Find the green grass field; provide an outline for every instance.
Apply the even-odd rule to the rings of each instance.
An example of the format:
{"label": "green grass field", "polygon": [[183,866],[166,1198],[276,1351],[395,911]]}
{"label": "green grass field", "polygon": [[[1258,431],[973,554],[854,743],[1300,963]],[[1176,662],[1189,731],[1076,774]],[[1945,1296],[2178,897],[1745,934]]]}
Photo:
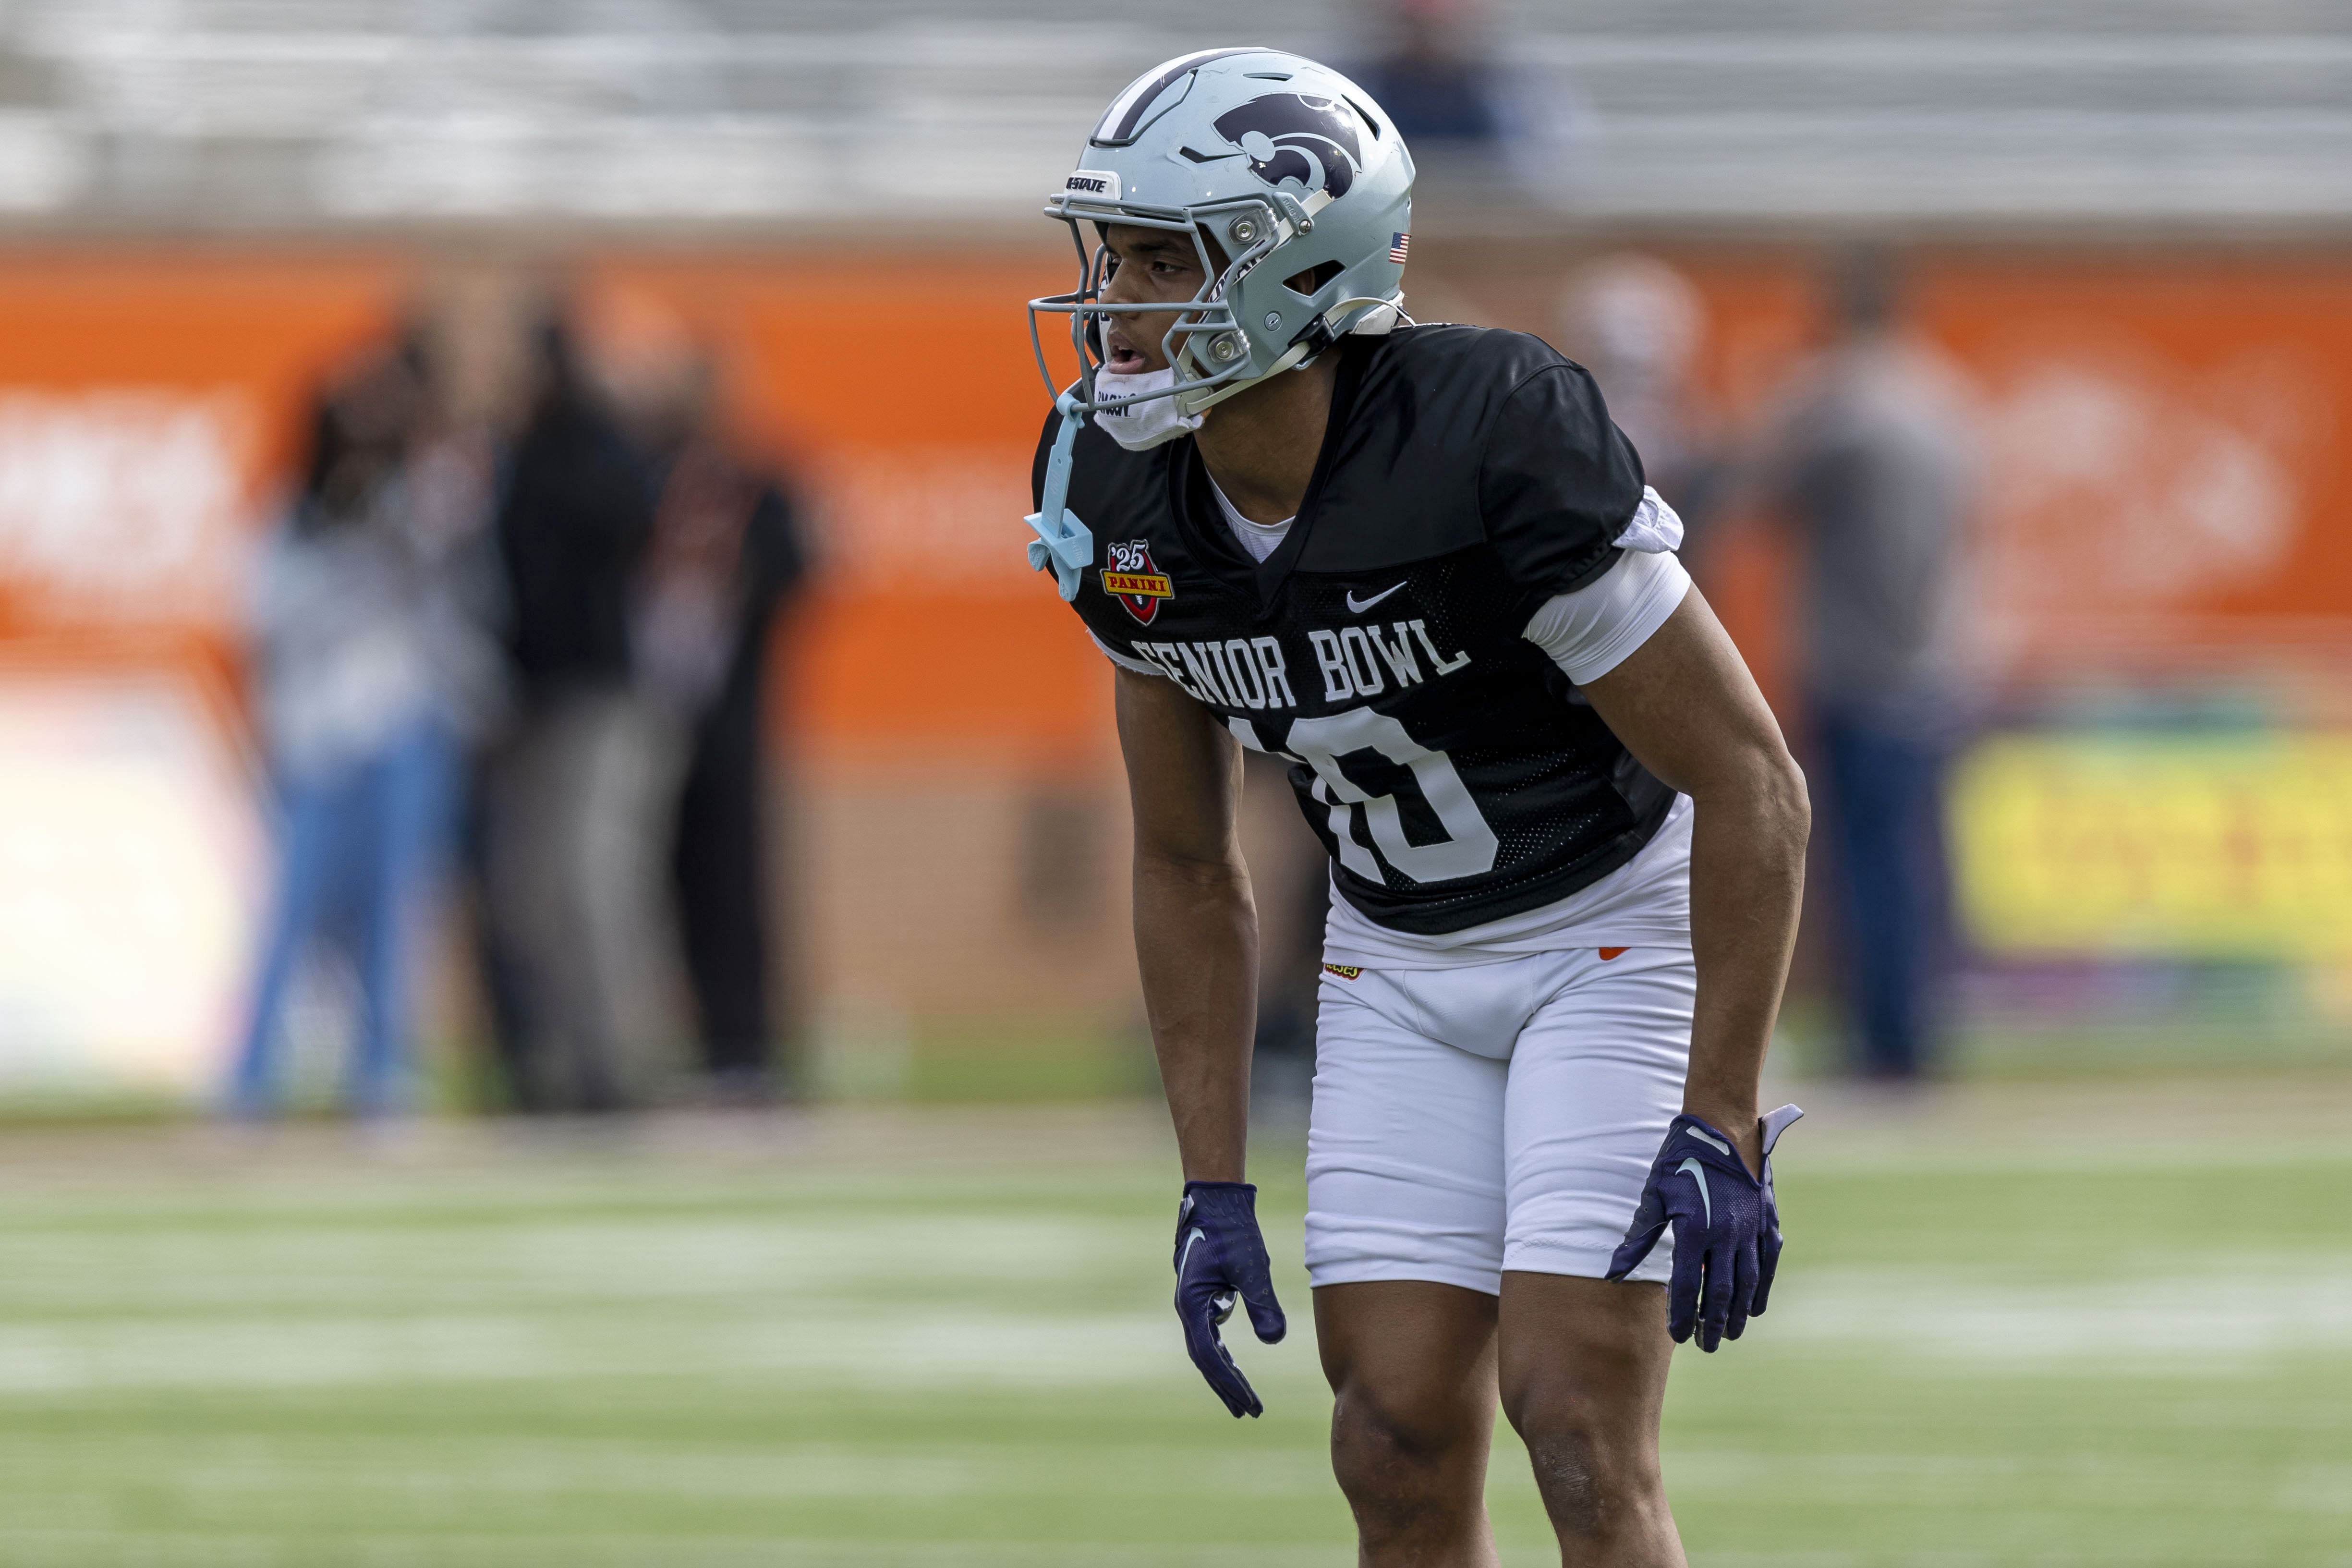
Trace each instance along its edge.
{"label": "green grass field", "polygon": [[[1296,1259],[1301,1195],[1295,1150],[1265,1149],[1259,1161],[1293,1337],[1240,1352],[1270,1407],[1263,1422],[1231,1422],[1190,1371],[1165,1306],[1172,1194],[1164,1138],[1148,1110],[835,1111],[788,1124],[662,1121],[614,1144],[444,1127],[381,1147],[316,1131],[246,1147],[173,1129],[18,1132],[0,1158],[0,1563],[14,1568],[214,1565],[900,1565],[1345,1564],[1347,1520],[1324,1468],[1322,1391]],[[1831,1100],[1786,1145],[1782,1183],[1791,1241],[1775,1310],[1722,1356],[1681,1356],[1669,1410],[1668,1479],[1695,1563],[1713,1564],[2352,1564],[2352,1146],[2339,1132],[2352,1085],[2308,1078],[2103,1091],[2064,1085],[1969,1087],[1926,1109]],[[1504,1438],[1491,1494],[1507,1563],[1555,1561],[1517,1450]]]}

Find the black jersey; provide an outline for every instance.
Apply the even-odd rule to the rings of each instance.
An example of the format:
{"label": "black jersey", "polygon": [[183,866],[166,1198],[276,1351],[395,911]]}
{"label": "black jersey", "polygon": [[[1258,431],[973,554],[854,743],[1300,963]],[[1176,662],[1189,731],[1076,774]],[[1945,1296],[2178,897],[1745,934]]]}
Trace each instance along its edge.
{"label": "black jersey", "polygon": [[[1096,539],[1096,556],[1073,605],[1106,648],[1162,674],[1216,712],[1245,745],[1286,758],[1302,809],[1337,863],[1337,888],[1369,920],[1404,933],[1450,932],[1557,901],[1627,862],[1659,829],[1674,795],[1637,763],[1548,655],[1521,635],[1542,604],[1605,573],[1644,492],[1641,464],[1585,372],[1529,335],[1433,324],[1345,341],[1326,438],[1301,510],[1279,549],[1260,564],[1232,536],[1190,437],[1130,453],[1091,425],[1077,437],[1067,504]],[[1033,482],[1039,490],[1057,416],[1047,421]]]}

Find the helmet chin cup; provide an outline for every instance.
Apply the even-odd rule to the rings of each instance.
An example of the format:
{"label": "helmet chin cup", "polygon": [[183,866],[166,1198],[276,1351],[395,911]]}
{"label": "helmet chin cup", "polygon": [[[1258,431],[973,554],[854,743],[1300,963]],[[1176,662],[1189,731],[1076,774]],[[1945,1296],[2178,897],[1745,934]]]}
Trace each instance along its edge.
{"label": "helmet chin cup", "polygon": [[[1048,197],[1045,215],[1069,225],[1080,268],[1076,289],[1029,301],[1032,346],[1049,392],[1063,391],[1043,351],[1039,317],[1066,316],[1079,373],[1071,395],[1084,414],[1170,396],[1194,415],[1254,384],[1310,361],[1351,330],[1386,331],[1401,318],[1402,259],[1409,233],[1412,162],[1393,125],[1364,90],[1336,71],[1297,55],[1260,48],[1201,50],[1141,76],[1114,100],[1063,189]],[[1089,245],[1085,226],[1150,227],[1188,238],[1204,281],[1189,300],[1107,302],[1113,259],[1104,243]],[[1174,374],[1170,386],[1118,399],[1097,396],[1094,374],[1106,364],[1100,329],[1109,318],[1165,320],[1160,346]],[[1309,293],[1290,287],[1297,279],[1318,279]]]}

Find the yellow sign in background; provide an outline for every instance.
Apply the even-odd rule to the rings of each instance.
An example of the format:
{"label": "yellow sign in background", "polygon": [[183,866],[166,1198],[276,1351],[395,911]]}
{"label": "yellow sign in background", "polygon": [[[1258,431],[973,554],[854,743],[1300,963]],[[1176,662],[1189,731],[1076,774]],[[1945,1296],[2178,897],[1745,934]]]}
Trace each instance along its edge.
{"label": "yellow sign in background", "polygon": [[2015,955],[2118,954],[2345,963],[2352,957],[2352,736],[2249,731],[2207,735],[2008,735],[1979,743],[1955,772],[1949,805],[1957,890],[1969,932],[1984,951]]}

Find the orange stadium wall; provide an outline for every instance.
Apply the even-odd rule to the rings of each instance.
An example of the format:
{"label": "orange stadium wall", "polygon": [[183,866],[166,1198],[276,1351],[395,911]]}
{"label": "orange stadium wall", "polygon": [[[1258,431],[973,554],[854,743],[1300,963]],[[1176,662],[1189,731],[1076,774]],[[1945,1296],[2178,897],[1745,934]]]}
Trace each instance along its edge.
{"label": "orange stadium wall", "polygon": [[[844,1081],[1031,1081],[1022,1062],[1060,1061],[1080,1079],[1140,1080],[1135,981],[1124,916],[1125,808],[1108,724],[1109,673],[1050,587],[1021,562],[1029,459],[1045,405],[1019,302],[1066,283],[1066,255],[1042,244],[918,264],[893,248],[597,255],[589,272],[662,298],[723,351],[732,409],[748,438],[787,466],[812,503],[824,571],[779,647],[776,710],[794,1012]],[[1972,556],[1989,614],[1987,682],[2003,691],[2089,675],[2164,684],[2236,668],[2286,672],[2324,692],[2352,667],[2351,255],[2012,247],[1923,251],[1911,268],[1917,324],[1955,358],[1977,390],[1989,461],[1988,506]],[[394,321],[429,263],[406,252],[279,248],[26,250],[0,258],[0,659],[9,668],[166,667],[218,696],[235,691],[238,574],[290,463],[307,389]],[[1727,428],[1751,420],[1807,341],[1813,256],[1792,248],[1652,247],[1694,279],[1709,312],[1701,384]],[[1536,242],[1450,246],[1433,235],[1414,253],[1415,312],[1558,334],[1567,275],[1592,252]],[[1776,696],[1785,690],[1786,551],[1762,528],[1738,532],[1709,584]],[[81,479],[23,478],[60,440],[82,441]]]}

